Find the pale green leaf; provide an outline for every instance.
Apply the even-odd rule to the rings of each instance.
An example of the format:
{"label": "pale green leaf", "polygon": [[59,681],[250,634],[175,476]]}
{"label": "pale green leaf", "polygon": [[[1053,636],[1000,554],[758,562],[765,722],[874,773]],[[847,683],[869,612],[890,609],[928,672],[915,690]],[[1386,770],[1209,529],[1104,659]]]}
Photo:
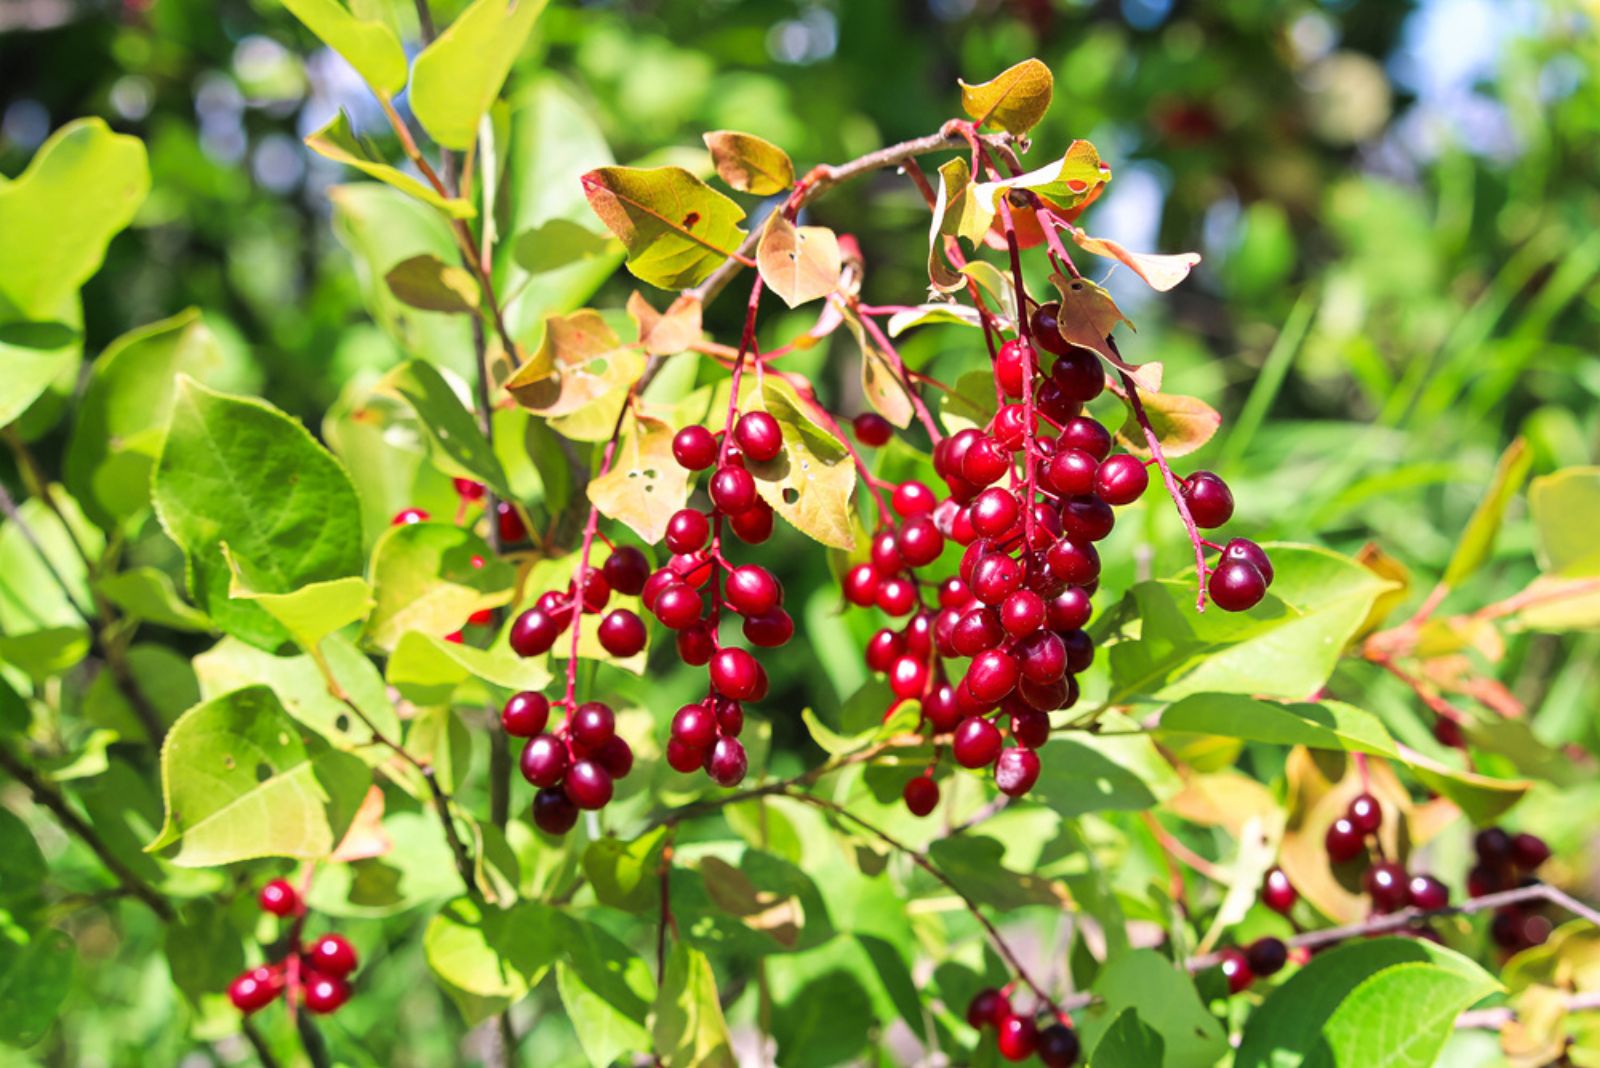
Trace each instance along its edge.
{"label": "pale green leaf", "polygon": [[399,38],[393,29],[381,21],[364,19],[348,10],[337,0],[283,0],[285,6],[323,42],[344,58],[377,94],[384,97],[393,97],[405,87],[407,76],[407,60]]}
{"label": "pale green leaf", "polygon": [[370,177],[377,179],[455,219],[472,218],[476,211],[470,203],[460,198],[447,198],[433,188],[404,171],[384,161],[375,146],[365,141],[354,132],[347,114],[342,109],[329,122],[306,138],[306,144],[321,155],[335,162],[353,167]]}
{"label": "pale green leaf", "polygon": [[377,598],[363,638],[380,649],[392,650],[409,631],[442,637],[461,628],[473,612],[506,604],[511,599],[514,573],[510,565],[493,555],[484,541],[471,531],[447,523],[427,522],[390,527],[374,547],[370,578]]}
{"label": "pale green leaf", "polygon": [[309,583],[288,593],[265,593],[253,589],[248,578],[240,571],[224,543],[223,550],[232,568],[231,597],[250,601],[258,605],[279,622],[302,650],[316,654],[323,638],[347,625],[364,620],[373,608],[374,603],[372,587],[362,577],[354,576]]}
{"label": "pale green leaf", "polygon": [[766,375],[757,400],[753,390],[744,410],[757,406],[769,412],[780,424],[784,445],[777,458],[766,462],[746,462],[762,498],[782,517],[810,538],[835,548],[852,549],[855,542],[850,503],[856,480],[856,471],[844,444],[810,417],[807,406],[792,385],[774,375]]}
{"label": "pale green leaf", "polygon": [[463,897],[450,903],[431,919],[422,940],[425,956],[433,972],[462,1013],[470,1027],[521,1000],[544,975],[559,956],[565,920],[557,911],[536,902],[521,902],[508,910],[493,909]]}
{"label": "pale green leaf", "polygon": [[424,705],[447,703],[460,685],[472,678],[504,691],[542,690],[552,679],[546,658],[520,658],[503,645],[490,649],[481,649],[411,630],[403,635],[387,663],[387,681],[413,702]]}
{"label": "pale green leaf", "polygon": [[665,1068],[736,1068],[737,1063],[719,999],[711,963],[703,953],[679,941],[667,959],[664,977],[657,995],[653,1028],[654,1048]]}
{"label": "pale green leaf", "polygon": [[1459,539],[1441,581],[1447,586],[1457,586],[1482,566],[1490,556],[1507,507],[1526,479],[1533,463],[1533,454],[1525,440],[1519,437],[1512,442],[1499,458],[1493,478]]}
{"label": "pale green leaf", "polygon": [[1566,469],[1535,479],[1529,493],[1530,504],[1539,539],[1541,560],[1546,570],[1572,576],[1600,575],[1600,546],[1596,543],[1595,532],[1600,529],[1600,467],[1580,467]]}
{"label": "pale green leaf", "polygon": [[210,620],[205,614],[184,601],[177,591],[171,578],[164,572],[152,567],[135,567],[95,580],[96,591],[125,616],[135,620],[184,631],[203,632],[211,630]]}
{"label": "pale green leaf", "polygon": [[417,422],[429,440],[434,464],[448,476],[469,478],[484,483],[501,499],[512,498],[512,494],[503,467],[472,412],[437,367],[422,360],[411,360],[389,372],[376,389],[400,395],[417,414]]}
{"label": "pale green leaf", "polygon": [[[1126,953],[1109,960],[1094,982],[1093,991],[1101,1000],[1089,1009],[1080,1025],[1084,1048],[1093,1051],[1124,1011],[1144,1009],[1140,1022],[1161,1036],[1165,1057],[1150,1068],[1212,1068],[1227,1051],[1227,1037],[1220,1022],[1206,1010],[1189,975],[1153,950],[1141,949]],[[1159,1012],[1150,1012],[1151,1006],[1159,1006]]]}
{"label": "pale green leaf", "polygon": [[475,0],[416,57],[409,97],[413,111],[434,141],[447,148],[466,150],[476,142],[480,121],[494,103],[547,0]]}

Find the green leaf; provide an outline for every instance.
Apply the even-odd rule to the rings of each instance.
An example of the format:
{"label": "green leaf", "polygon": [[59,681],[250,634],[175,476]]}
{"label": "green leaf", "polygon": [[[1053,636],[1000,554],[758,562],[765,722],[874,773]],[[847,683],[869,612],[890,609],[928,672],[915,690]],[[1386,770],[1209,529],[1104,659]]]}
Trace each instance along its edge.
{"label": "green leaf", "polygon": [[245,954],[239,931],[233,926],[227,909],[219,903],[202,900],[184,904],[174,921],[165,926],[164,950],[173,984],[186,998],[190,1004],[199,1007],[205,997],[217,997],[245,967]]}
{"label": "green leaf", "polygon": [[[202,698],[199,683],[189,657],[167,645],[139,643],[131,646],[126,653],[129,669],[140,690],[155,710],[158,722],[168,726]],[[109,729],[123,742],[148,741],[147,729],[110,671],[96,674],[84,698],[82,714],[86,723]]]}
{"label": "green leaf", "polygon": [[150,182],[145,146],[135,137],[113,133],[103,120],[91,118],[72,121],[47,138],[21,176],[0,184],[0,231],[6,238],[0,245],[0,295],[25,318],[55,321],[64,303],[99,269],[111,238],[130,223],[148,191]]}
{"label": "green leaf", "polygon": [[374,547],[371,571],[376,603],[365,630],[364,639],[383,650],[392,650],[409,631],[442,637],[462,627],[473,612],[506,604],[511,599],[514,572],[510,565],[493,555],[485,542],[470,530],[436,521],[390,527]]}
{"label": "green leaf", "polygon": [[1180,791],[1181,782],[1149,736],[1137,734],[1137,723],[1125,717],[1106,715],[1099,720],[1107,732],[1104,736],[1077,731],[1053,737],[1040,752],[1041,775],[1034,792],[1063,817],[1098,811],[1138,811],[1153,807]]}
{"label": "green leaf", "polygon": [[540,903],[524,901],[507,910],[493,909],[464,897],[448,903],[430,921],[422,940],[427,962],[471,1027],[521,1000],[542,978],[560,954],[566,922],[561,914]]}
{"label": "green leaf", "polygon": [[[1159,1034],[1164,1046],[1163,1060],[1144,1063],[1150,1068],[1212,1068],[1227,1051],[1227,1037],[1220,1023],[1206,1010],[1190,976],[1153,950],[1139,949],[1110,958],[1092,986],[1100,1001],[1087,1011],[1080,1027],[1084,1048],[1094,1051],[1090,1064],[1100,1064],[1098,1047],[1124,1012],[1143,1008],[1150,1014],[1141,1016],[1138,1022]],[[1134,1034],[1115,1040],[1119,1042],[1140,1037]],[[1148,1012],[1152,1007],[1159,1007],[1159,1012]]]}
{"label": "green leaf", "polygon": [[940,418],[949,433],[953,434],[967,428],[983,429],[993,419],[998,410],[993,372],[987,371],[971,371],[964,373],[957,379],[953,390],[940,395]]}
{"label": "green leaf", "polygon": [[474,145],[482,118],[494,103],[547,0],[515,0],[514,6],[507,0],[475,0],[416,57],[410,94],[412,110],[434,141],[445,147],[464,151]]}
{"label": "green leaf", "polygon": [[[264,593],[251,589],[245,576],[234,565],[230,596],[258,604],[281,624],[296,644],[306,652],[316,655],[323,638],[347,625],[366,619],[374,605],[373,591],[365,579],[355,576],[310,583],[288,593]],[[224,542],[224,553],[231,565],[235,564]]]}
{"label": "green leaf", "polygon": [[670,424],[643,416],[636,416],[628,423],[609,472],[591,480],[587,488],[588,499],[604,515],[627,525],[648,545],[662,541],[672,515],[686,506],[690,495],[689,472],[675,461],[672,451],[673,429]]}
{"label": "green leaf", "polygon": [[212,629],[209,617],[186,602],[178,593],[171,578],[164,572],[152,567],[134,567],[96,580],[94,589],[125,616],[134,620],[189,632],[207,632]]}
{"label": "green leaf", "polygon": [[[1221,415],[1205,402],[1193,397],[1149,391],[1135,385],[1144,410],[1165,455],[1172,458],[1187,455],[1203,447],[1214,435],[1221,424]],[[1152,455],[1147,438],[1130,405],[1126,419],[1117,432],[1118,439],[1128,451],[1147,457]]]}
{"label": "green leaf", "polygon": [[613,837],[600,838],[590,843],[584,852],[582,863],[585,874],[602,904],[634,913],[643,912],[659,898],[658,870],[661,863],[665,838],[665,828],[660,828],[629,843]]}
{"label": "green leaf", "polygon": [[1526,479],[1533,462],[1533,454],[1524,439],[1519,437],[1513,440],[1501,456],[1490,484],[1457,543],[1455,550],[1441,580],[1446,586],[1457,586],[1482,566],[1491,553],[1507,507]]}
{"label": "green leaf", "polygon": [[552,676],[544,658],[520,658],[503,646],[488,650],[444,640],[431,634],[411,630],[402,636],[387,663],[387,681],[416,704],[433,705],[447,703],[462,683],[474,678],[505,691],[541,690],[550,683]]}
{"label": "green leaf", "polygon": [[654,1048],[665,1068],[734,1068],[737,1064],[719,999],[711,963],[704,954],[682,942],[677,942],[667,960],[665,974],[657,995],[653,1028]]}
{"label": "green leaf", "polygon": [[1476,964],[1454,952],[1419,939],[1384,938],[1350,943],[1319,955],[1274,992],[1249,1019],[1234,1063],[1240,1068],[1290,1068],[1304,1064],[1360,1065],[1369,1068],[1427,1068],[1435,1064],[1459,1013],[1501,986]]}
{"label": "green leaf", "polygon": [[888,320],[886,331],[891,338],[898,337],[907,330],[917,326],[940,324],[962,325],[977,328],[981,327],[981,319],[977,310],[966,305],[950,302],[936,302],[919,305],[896,313]]}
{"label": "green leaf", "polygon": [[994,838],[982,834],[965,833],[935,840],[929,848],[929,856],[936,867],[973,900],[1005,911],[1033,905],[1064,907],[1066,894],[1049,880],[1032,874],[1013,871],[1001,865],[1006,847]]}
{"label": "green leaf", "polygon": [[255,686],[220,696],[188,711],[170,728],[161,750],[161,775],[167,818],[159,835],[146,847],[150,852],[182,843],[171,862],[181,867],[204,867],[269,856],[322,860],[332,851],[351,822],[371,780],[367,767],[359,759],[331,748],[319,736],[303,736],[270,688]]}
{"label": "green leaf", "polygon": [[337,0],[283,0],[285,6],[323,42],[345,59],[380,97],[393,97],[405,87],[407,76],[407,60],[399,38],[392,28],[382,22],[362,18],[348,10]]}
{"label": "green leaf", "polygon": [[1036,58],[1030,58],[1011,67],[990,81],[974,85],[960,81],[963,109],[977,126],[996,125],[1015,135],[1024,135],[1043,117],[1049,106],[1053,93],[1053,77],[1048,66]]}
{"label": "green leaf", "polygon": [[304,585],[359,574],[362,568],[362,538],[358,500],[346,471],[299,424],[265,402],[213,392],[186,377],[180,377],[171,422],[154,475],[153,501],[164,530],[186,553],[193,598],[222,629],[268,648],[284,642],[286,630],[260,606],[230,597],[232,572],[221,548],[224,541],[257,592],[291,593]]}
{"label": "green leaf", "polygon": [[[82,612],[92,611],[87,584],[87,570],[65,526],[53,510],[35,497],[19,504],[17,514],[35,538],[26,537],[18,522],[8,519],[0,524],[0,634],[0,657],[38,679],[45,679],[73,666],[87,654],[90,640]],[[57,504],[71,520],[73,529],[92,559],[98,557],[103,544],[98,531],[83,520],[72,499],[56,488]],[[43,547],[43,558],[34,547],[35,540]]]}
{"label": "green leaf", "polygon": [[559,962],[556,968],[558,992],[567,1015],[591,1064],[598,1068],[609,1066],[624,1053],[648,1051],[652,1039],[645,1022],[657,991],[648,965],[625,945],[598,926],[572,919],[563,944],[567,959]]}
{"label": "green leaf", "polygon": [[772,1034],[778,1045],[777,1063],[789,1068],[817,1068],[853,1062],[868,1043],[875,1020],[871,996],[861,981],[848,971],[836,968],[806,981],[773,1013]]}
{"label": "green leaf", "polygon": [[633,168],[612,166],[595,169],[582,176],[583,188],[593,211],[627,248],[627,268],[642,280],[663,289],[683,289],[697,284],[737,251],[745,233],[738,225],[746,213],[739,206],[681,167]]}
{"label": "green leaf", "polygon": [[430,186],[383,160],[377,148],[357,135],[351,125],[348,115],[342,109],[326,124],[305,139],[307,145],[321,155],[335,162],[350,166],[442,212],[453,219],[472,218],[476,211],[469,202],[460,198],[446,198]]}
{"label": "green leaf", "polygon": [[0,1008],[0,1040],[17,1047],[29,1047],[43,1038],[53,1023],[71,986],[75,956],[74,942],[66,933],[54,928],[34,933],[20,944],[16,937],[24,933],[8,930],[0,936]]}
{"label": "green leaf", "polygon": [[791,308],[827,296],[838,288],[842,266],[842,259],[837,237],[831,229],[819,226],[796,227],[780,212],[772,212],[763,230],[756,254],[758,269],[765,284]]}
{"label": "green leaf", "polygon": [[1600,528],[1600,467],[1581,467],[1567,469],[1535,479],[1529,491],[1530,506],[1539,538],[1541,561],[1546,570],[1572,576],[1600,575],[1600,546],[1596,546],[1595,531]]}
{"label": "green leaf", "polygon": [[0,902],[12,901],[31,896],[38,892],[47,872],[46,862],[32,833],[24,822],[7,808],[0,807]]}
{"label": "green leaf", "polygon": [[[791,525],[816,541],[835,548],[850,550],[856,544],[849,503],[856,483],[856,470],[845,447],[833,434],[814,421],[794,387],[775,375],[766,375],[755,406],[765,409],[779,423],[784,447],[773,460],[747,463],[762,498]],[[743,406],[751,411],[750,401]]]}
{"label": "green leaf", "polygon": [[469,271],[457,265],[446,263],[434,255],[425,253],[402,260],[384,274],[385,283],[398,300],[412,307],[434,312],[464,314],[474,312],[480,303],[478,283]]}
{"label": "green leaf", "polygon": [[794,184],[795,176],[794,167],[789,157],[781,148],[756,135],[727,130],[703,133],[703,140],[712,157],[716,171],[723,181],[736,190],[760,196],[769,196],[784,191]]}
{"label": "green leaf", "polygon": [[469,407],[437,368],[421,360],[412,360],[394,369],[385,376],[377,389],[397,394],[411,406],[431,446],[430,452],[436,466],[450,477],[465,477],[484,483],[501,499],[513,498],[503,467]]}
{"label": "green leaf", "polygon": [[1165,1063],[1165,1043],[1160,1033],[1142,1022],[1136,1009],[1129,1007],[1120,1011],[1094,1048],[1088,1062],[1094,1068],[1149,1068]]}
{"label": "green leaf", "polygon": [[1119,626],[1125,635],[1138,634],[1138,640],[1118,640],[1108,649],[1112,681],[1110,705],[1138,697],[1167,701],[1206,691],[1274,696],[1297,700],[1325,685],[1343,649],[1365,618],[1377,596],[1394,585],[1349,558],[1325,549],[1280,543],[1269,545],[1277,575],[1272,589],[1261,603],[1247,613],[1195,612],[1192,579],[1140,583],[1132,588],[1117,609],[1107,613],[1095,629],[1101,637]]}
{"label": "green leaf", "polygon": [[[77,326],[59,322],[27,322],[0,297],[0,371],[7,388],[0,396],[0,426],[7,426],[18,420],[42,398],[52,393],[70,392],[82,354],[81,334]],[[63,301],[74,323],[81,323],[81,308],[74,294]]]}

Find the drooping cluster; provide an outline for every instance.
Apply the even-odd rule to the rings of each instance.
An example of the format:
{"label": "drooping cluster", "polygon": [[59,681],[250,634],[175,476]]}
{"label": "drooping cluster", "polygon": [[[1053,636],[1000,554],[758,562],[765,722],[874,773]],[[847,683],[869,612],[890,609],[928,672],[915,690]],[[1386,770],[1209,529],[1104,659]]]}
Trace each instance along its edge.
{"label": "drooping cluster", "polygon": [[267,883],[260,892],[258,901],[263,910],[282,919],[291,919],[288,951],[278,960],[250,969],[236,977],[228,986],[228,996],[235,1008],[247,1014],[261,1010],[282,995],[316,1014],[332,1013],[346,1003],[351,993],[349,978],[358,966],[358,956],[348,940],[337,934],[326,934],[306,944],[298,943],[305,916],[305,907],[300,895],[286,880],[276,879]]}
{"label": "drooping cluster", "polygon": [[1375,863],[1368,843],[1376,844],[1376,836],[1383,823],[1382,805],[1371,793],[1363,792],[1352,799],[1344,814],[1330,824],[1323,841],[1330,861],[1335,864],[1367,863],[1361,883],[1376,913],[1394,912],[1409,906],[1422,909],[1443,908],[1449,901],[1448,888],[1434,876],[1426,874],[1409,875],[1404,866],[1383,857],[1379,846]]}
{"label": "drooping cluster", "polygon": [[[948,492],[942,501],[921,482],[905,482],[894,489],[891,516],[882,516],[867,560],[854,566],[844,578],[844,596],[854,606],[872,606],[905,624],[876,632],[865,653],[868,667],[885,675],[897,700],[920,700],[925,723],[935,735],[951,734],[951,756],[963,768],[992,768],[996,784],[1005,795],[1022,796],[1035,785],[1041,770],[1037,749],[1050,738],[1050,713],[1074,707],[1079,695],[1077,677],[1094,662],[1094,645],[1086,630],[1102,565],[1096,545],[1112,532],[1115,510],[1142,497],[1150,480],[1146,462],[1129,453],[1113,453],[1113,435],[1082,408],[1106,389],[1106,374],[1096,354],[1065,342],[1056,326],[1057,305],[1045,304],[1031,316],[1032,338],[1055,359],[1043,374],[1037,349],[1019,337],[1004,342],[993,361],[1000,408],[985,427],[968,427],[936,443],[932,461]],[[1223,546],[1206,582],[1214,603],[1225,610],[1242,611],[1260,602],[1273,576],[1266,552],[1249,540],[1237,538]],[[1224,481],[1202,470],[1182,482],[1182,497],[1198,528],[1214,529],[1231,519],[1234,501]],[[924,816],[938,804],[939,791],[930,771],[907,784],[903,799],[912,812]],[[955,575],[919,574],[939,563],[948,540],[964,548]],[[959,677],[946,677],[945,660],[969,662]]]}
{"label": "drooping cluster", "polygon": [[[1478,832],[1473,841],[1477,862],[1467,875],[1467,894],[1476,898],[1536,882],[1535,871],[1552,856],[1548,846],[1540,837],[1526,832],[1511,834],[1498,827],[1490,827]],[[1542,944],[1553,930],[1553,924],[1538,902],[1499,906],[1490,923],[1490,936],[1498,946],[1509,951],[1515,951]]]}
{"label": "drooping cluster", "polygon": [[[631,773],[635,756],[626,740],[616,734],[616,717],[610,705],[592,700],[573,705],[556,731],[548,731],[552,703],[543,695],[530,690],[514,694],[501,709],[502,726],[510,736],[526,739],[518,764],[523,775],[536,789],[532,810],[534,821],[541,830],[554,835],[564,835],[575,825],[580,811],[601,809],[612,800],[616,782]],[[559,704],[567,709],[564,698]]]}
{"label": "drooping cluster", "polygon": [[994,1028],[997,1052],[1008,1061],[1022,1061],[1034,1055],[1048,1068],[1070,1068],[1079,1058],[1081,1045],[1077,1034],[1066,1017],[1051,1021],[1041,1029],[1037,1019],[1039,1013],[1015,1012],[1008,992],[992,988],[987,988],[977,993],[968,1004],[966,1015],[968,1024],[979,1031]]}

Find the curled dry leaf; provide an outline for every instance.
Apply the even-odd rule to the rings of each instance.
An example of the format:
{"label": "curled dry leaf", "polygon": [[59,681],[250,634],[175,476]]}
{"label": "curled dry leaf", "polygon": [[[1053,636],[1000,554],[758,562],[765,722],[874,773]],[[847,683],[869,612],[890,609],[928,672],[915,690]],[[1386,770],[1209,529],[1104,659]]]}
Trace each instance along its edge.
{"label": "curled dry leaf", "polygon": [[796,227],[780,212],[774,212],[769,219],[757,249],[757,263],[764,283],[792,308],[827,295],[838,287],[842,266],[842,258],[838,238],[829,228],[816,226]]}
{"label": "curled dry leaf", "polygon": [[1068,221],[1074,219],[1098,197],[1111,177],[1111,170],[1101,159],[1093,144],[1084,140],[1075,140],[1060,159],[1044,167],[1008,179],[972,184],[964,203],[959,226],[959,235],[976,244],[986,239],[994,226],[999,196],[1018,189],[1029,190],[1052,208],[1055,214]]}
{"label": "curled dry leaf", "polygon": [[1113,240],[1092,237],[1073,226],[1070,231],[1077,244],[1083,249],[1096,255],[1117,260],[1127,266],[1153,288],[1159,291],[1168,291],[1183,281],[1201,260],[1200,254],[1192,252],[1175,254],[1157,254],[1132,252]]}
{"label": "curled dry leaf", "polygon": [[506,387],[521,405],[549,418],[572,414],[610,393],[628,388],[644,370],[644,359],[633,346],[623,344],[597,311],[582,309],[569,315],[547,317],[545,336],[538,350],[506,383]]}
{"label": "curled dry leaf", "polygon": [[795,179],[794,166],[788,155],[781,148],[756,135],[734,131],[721,130],[705,133],[703,139],[720,178],[735,190],[763,196],[775,194],[793,186]]}
{"label": "curled dry leaf", "polygon": [[1125,322],[1132,325],[1106,290],[1084,278],[1068,278],[1055,272],[1049,279],[1060,295],[1057,319],[1060,336],[1068,342],[1094,352],[1123,370],[1133,371],[1136,367],[1123,361],[1109,341],[1110,335],[1118,324]]}
{"label": "curled dry leaf", "polygon": [[931,285],[943,292],[951,292],[964,286],[965,278],[952,268],[948,259],[946,246],[960,231],[970,184],[970,173],[966,159],[956,156],[939,167],[939,180],[930,225],[928,263],[928,272]]}
{"label": "curled dry leaf", "polygon": [[703,305],[698,298],[688,294],[677,297],[665,312],[659,312],[636,290],[629,298],[625,309],[638,325],[639,333],[638,340],[646,354],[652,356],[666,356],[683,352],[701,340]]}

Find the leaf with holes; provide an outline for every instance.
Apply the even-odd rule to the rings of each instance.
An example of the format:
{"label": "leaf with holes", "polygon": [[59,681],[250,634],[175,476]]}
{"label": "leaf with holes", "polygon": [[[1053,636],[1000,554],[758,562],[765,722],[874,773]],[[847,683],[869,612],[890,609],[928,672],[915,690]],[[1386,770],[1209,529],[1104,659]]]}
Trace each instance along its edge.
{"label": "leaf with holes", "polygon": [[267,686],[256,686],[228,693],[190,709],[172,726],[161,748],[161,775],[167,820],[147,851],[179,846],[171,862],[181,867],[206,867],[263,857],[324,858],[335,848],[355,816],[371,782],[368,767],[357,758],[333,749],[319,736],[304,733]]}
{"label": "leaf with holes", "polygon": [[755,135],[733,131],[722,130],[705,133],[703,138],[719,177],[735,190],[762,196],[773,195],[790,187],[795,181],[794,166],[787,154],[779,147]]}
{"label": "leaf with holes", "polygon": [[675,299],[664,313],[657,310],[636,290],[629,298],[626,307],[628,313],[638,325],[639,343],[648,356],[666,356],[684,352],[702,339],[702,301],[691,295],[682,295]]}
{"label": "leaf with holes", "polygon": [[[1150,425],[1167,457],[1180,457],[1196,451],[1211,439],[1221,424],[1221,415],[1204,401],[1189,396],[1151,392],[1135,385]],[[1127,416],[1116,436],[1129,451],[1147,457],[1153,455],[1144,430],[1134,415],[1130,405]]]}
{"label": "leaf with holes", "polygon": [[434,255],[424,253],[407,258],[389,269],[383,278],[391,292],[403,303],[418,309],[446,313],[469,313],[478,309],[479,293],[477,282],[467,270],[457,265],[447,264]]}
{"label": "leaf with holes", "polygon": [[845,321],[856,341],[861,354],[861,379],[862,391],[872,408],[895,426],[903,429],[909,426],[914,415],[914,409],[910,393],[892,365],[889,357],[867,334],[859,318],[852,312],[846,311]]}
{"label": "leaf with holes", "polygon": [[1053,77],[1048,67],[1037,58],[1030,58],[1011,67],[990,81],[974,85],[960,81],[963,109],[978,126],[994,124],[1015,135],[1024,135],[1043,117],[1049,106],[1053,95]]}
{"label": "leaf with holes", "polygon": [[356,134],[346,113],[341,110],[321,128],[307,137],[304,142],[316,152],[332,161],[353,167],[367,175],[391,186],[455,219],[471,218],[476,214],[470,202],[460,198],[447,198],[406,172],[384,161],[376,147]]}
{"label": "leaf with holes", "polygon": [[345,59],[377,94],[386,98],[395,96],[405,87],[407,76],[406,55],[394,28],[381,21],[361,17],[348,10],[337,0],[284,0],[284,5],[323,42]]}
{"label": "leaf with holes", "polygon": [[434,141],[450,149],[467,150],[476,144],[481,120],[493,105],[547,0],[477,0],[464,10],[416,57],[409,96],[412,111]]}
{"label": "leaf with holes", "polygon": [[779,212],[774,212],[769,218],[757,249],[757,261],[762,280],[791,308],[825,296],[837,289],[842,268],[842,260],[837,237],[829,228],[816,226],[796,227]]}
{"label": "leaf with holes", "polygon": [[856,481],[855,467],[843,444],[807,414],[809,406],[791,384],[771,373],[766,375],[758,397],[745,405],[763,408],[779,422],[785,446],[772,461],[747,463],[762,498],[797,529],[823,544],[842,549],[853,549],[855,541],[850,502]]}
{"label": "leaf with holes", "polygon": [[610,420],[598,419],[605,427],[598,435],[583,433],[581,440],[606,440],[630,388],[643,372],[646,361],[634,345],[624,344],[596,310],[582,309],[565,316],[550,316],[546,321],[545,336],[537,352],[504,384],[521,405],[552,420],[552,425],[571,436],[577,436],[558,420],[581,415],[593,409]]}
{"label": "leaf with holes", "polygon": [[733,200],[714,190],[682,167],[635,168],[614,166],[589,171],[581,181],[592,209],[626,247],[628,270],[646,282],[663,289],[681,289],[696,285],[736,252],[745,234],[738,224],[746,214]]}
{"label": "leaf with holes", "polygon": [[1202,258],[1198,253],[1158,254],[1132,252],[1119,243],[1111,240],[1092,237],[1075,227],[1070,229],[1073,238],[1081,248],[1096,255],[1117,260],[1127,266],[1156,291],[1168,291],[1183,281]]}
{"label": "leaf with holes", "polygon": [[686,505],[690,492],[688,471],[676,462],[672,453],[673,427],[669,424],[649,417],[635,416],[619,444],[611,470],[590,482],[587,497],[602,514],[626,524],[647,544],[655,544],[664,537],[670,517]]}
{"label": "leaf with holes", "polygon": [[390,527],[373,548],[370,578],[374,588],[375,604],[367,623],[364,640],[380,649],[392,650],[409,630],[442,636],[461,628],[474,612],[504,605],[511,599],[515,570],[491,552],[487,544],[471,531],[441,522],[427,522]]}

